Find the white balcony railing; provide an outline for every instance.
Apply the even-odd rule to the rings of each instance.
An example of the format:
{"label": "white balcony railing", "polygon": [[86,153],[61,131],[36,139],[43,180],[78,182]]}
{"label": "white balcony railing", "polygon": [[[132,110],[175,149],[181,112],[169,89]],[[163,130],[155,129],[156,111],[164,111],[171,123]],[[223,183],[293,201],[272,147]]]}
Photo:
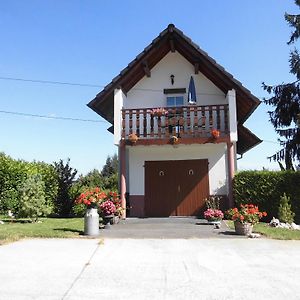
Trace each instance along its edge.
{"label": "white balcony railing", "polygon": [[127,139],[130,134],[134,133],[141,139],[163,139],[175,135],[182,138],[201,137],[206,137],[211,136],[211,130],[215,129],[219,130],[221,136],[225,136],[229,134],[228,109],[228,105],[217,105],[195,106],[169,107],[160,108],[159,110],[151,108],[123,109],[122,112],[122,123],[121,134],[123,139]]}

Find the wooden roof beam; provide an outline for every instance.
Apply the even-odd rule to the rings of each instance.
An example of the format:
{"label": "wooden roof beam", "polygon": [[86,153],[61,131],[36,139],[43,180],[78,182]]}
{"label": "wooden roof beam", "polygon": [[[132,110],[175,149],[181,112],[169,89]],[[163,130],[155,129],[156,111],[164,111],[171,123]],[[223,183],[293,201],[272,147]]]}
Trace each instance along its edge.
{"label": "wooden roof beam", "polygon": [[143,68],[144,72],[147,77],[151,77],[151,72],[147,61],[145,59],[142,63]]}
{"label": "wooden roof beam", "polygon": [[195,74],[198,74],[199,72],[199,63],[197,62],[194,64]]}
{"label": "wooden roof beam", "polygon": [[170,39],[169,41],[171,52],[173,52],[174,54],[175,50],[175,43],[173,39]]}

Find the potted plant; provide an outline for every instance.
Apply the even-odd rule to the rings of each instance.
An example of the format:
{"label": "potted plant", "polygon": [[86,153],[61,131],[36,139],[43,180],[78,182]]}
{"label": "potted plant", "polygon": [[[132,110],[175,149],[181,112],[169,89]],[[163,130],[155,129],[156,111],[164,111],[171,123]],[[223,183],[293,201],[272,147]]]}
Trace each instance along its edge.
{"label": "potted plant", "polygon": [[76,199],[75,203],[78,204],[84,204],[86,207],[86,212],[84,218],[84,235],[95,236],[99,235],[99,215],[98,213],[99,203],[105,199],[107,195],[98,187],[92,189],[80,194],[80,196]]}
{"label": "potted plant", "polygon": [[114,215],[116,211],[116,207],[112,201],[110,200],[105,200],[105,201],[101,203],[99,207],[103,218],[103,223],[104,221],[105,228],[109,228],[109,227],[113,222]]}
{"label": "potted plant", "polygon": [[220,131],[216,129],[212,129],[211,132],[212,137],[215,139],[219,138],[220,136]]}
{"label": "potted plant", "polygon": [[178,144],[179,140],[177,136],[172,136],[170,139],[170,143],[174,145],[174,144]]}
{"label": "potted plant", "polygon": [[116,208],[113,219],[113,224],[114,224],[118,223],[122,215],[123,209],[121,205],[121,200],[119,196],[116,192],[112,192],[112,191],[107,194],[106,200],[108,200],[112,201]]}
{"label": "potted plant", "polygon": [[204,216],[207,221],[211,224],[215,225],[215,228],[220,228],[220,226],[221,222],[224,217],[224,215],[222,211],[221,211],[219,207],[220,205],[220,197],[216,196],[210,196],[209,198],[205,199],[207,209],[208,210],[204,211]]}
{"label": "potted plant", "polygon": [[151,115],[151,116],[155,117],[159,117],[168,115],[168,111],[166,109],[162,108],[154,108],[150,111]]}
{"label": "potted plant", "polygon": [[132,145],[136,143],[137,142],[139,138],[138,137],[135,133],[132,133],[128,135],[128,140]]}
{"label": "potted plant", "polygon": [[258,223],[261,218],[267,215],[267,213],[265,212],[260,212],[258,208],[259,207],[252,204],[244,204],[246,205],[241,204],[239,208],[233,208],[226,211],[226,214],[228,218],[234,221],[235,231],[237,234],[242,235],[249,235],[252,233],[253,227],[254,224]]}

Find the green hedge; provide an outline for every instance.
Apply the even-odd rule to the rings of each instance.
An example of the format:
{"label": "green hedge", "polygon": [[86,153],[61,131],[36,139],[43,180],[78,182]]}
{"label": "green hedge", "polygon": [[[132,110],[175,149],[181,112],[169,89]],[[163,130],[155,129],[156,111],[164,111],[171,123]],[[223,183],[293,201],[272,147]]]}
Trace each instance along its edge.
{"label": "green hedge", "polygon": [[280,198],[284,193],[291,198],[292,210],[296,213],[295,222],[300,224],[300,172],[284,171],[241,171],[234,176],[233,187],[234,198],[236,205],[248,203],[252,203],[258,205],[259,209],[262,210],[267,211],[268,215],[267,221],[273,217],[277,217]]}
{"label": "green hedge", "polygon": [[29,176],[39,174],[41,177],[45,185],[45,197],[47,206],[49,207],[52,212],[53,208],[53,200],[56,196],[58,191],[58,187],[57,174],[53,166],[49,164],[42,162],[28,162],[21,160],[15,160],[8,156],[3,153],[0,153],[0,213],[6,214],[9,209],[13,211],[16,214],[18,214],[20,206],[20,194],[19,187]]}

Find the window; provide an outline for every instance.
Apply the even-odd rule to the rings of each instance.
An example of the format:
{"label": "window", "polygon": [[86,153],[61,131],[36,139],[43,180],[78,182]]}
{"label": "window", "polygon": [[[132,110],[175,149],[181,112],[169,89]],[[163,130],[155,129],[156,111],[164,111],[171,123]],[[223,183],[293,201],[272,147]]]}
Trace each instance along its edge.
{"label": "window", "polygon": [[167,99],[167,106],[173,107],[182,106],[184,105],[184,100],[183,96],[168,96]]}

